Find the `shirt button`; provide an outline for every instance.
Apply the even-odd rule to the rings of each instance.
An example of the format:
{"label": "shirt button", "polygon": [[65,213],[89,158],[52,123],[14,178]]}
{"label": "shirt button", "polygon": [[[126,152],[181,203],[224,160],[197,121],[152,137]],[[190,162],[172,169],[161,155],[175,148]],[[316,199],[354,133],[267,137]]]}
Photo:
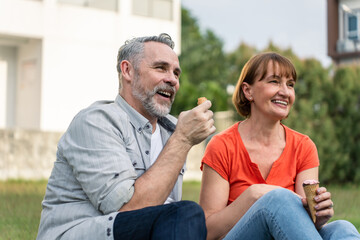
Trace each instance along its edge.
{"label": "shirt button", "polygon": [[181,169],[181,170],[182,175],[185,171],[184,169]]}
{"label": "shirt button", "polygon": [[109,218],[109,220],[110,222],[113,218],[111,215]]}
{"label": "shirt button", "polygon": [[142,131],[142,130],[141,126],[139,129],[138,127],[138,131]]}
{"label": "shirt button", "polygon": [[145,152],[148,156],[150,152],[147,150]]}

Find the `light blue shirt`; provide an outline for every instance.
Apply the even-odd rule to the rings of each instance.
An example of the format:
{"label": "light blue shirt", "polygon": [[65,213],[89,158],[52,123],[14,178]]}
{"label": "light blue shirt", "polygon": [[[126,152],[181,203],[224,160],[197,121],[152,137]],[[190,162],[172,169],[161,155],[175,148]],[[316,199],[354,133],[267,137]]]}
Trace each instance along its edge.
{"label": "light blue shirt", "polygon": [[[113,239],[113,223],[119,209],[133,197],[135,180],[139,177],[151,166],[150,157],[152,126],[149,121],[130,106],[119,94],[114,101],[100,101],[83,110],[75,116],[68,129],[59,141],[56,161],[47,185],[46,193],[42,203],[43,207],[37,240],[59,239]],[[160,128],[162,142],[165,144],[175,129],[177,119],[169,115],[158,120]],[[180,173],[177,181],[169,197],[177,201],[181,201],[182,185],[182,177],[185,170],[185,165]]]}

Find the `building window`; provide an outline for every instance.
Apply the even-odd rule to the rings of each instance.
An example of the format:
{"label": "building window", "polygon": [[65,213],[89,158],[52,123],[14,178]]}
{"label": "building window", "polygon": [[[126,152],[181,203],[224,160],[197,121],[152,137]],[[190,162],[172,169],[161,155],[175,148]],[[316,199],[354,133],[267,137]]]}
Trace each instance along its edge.
{"label": "building window", "polygon": [[344,39],[355,41],[359,41],[360,39],[360,31],[359,27],[360,23],[360,9],[351,8],[344,4],[341,4],[341,9],[343,13],[343,17],[344,23],[343,27],[344,35]]}
{"label": "building window", "polygon": [[105,10],[118,11],[118,0],[57,0],[61,3],[63,3],[75,5],[86,7],[96,8]]}
{"label": "building window", "polygon": [[347,35],[348,39],[354,40],[358,40],[358,20],[357,16],[351,15],[349,15],[348,18],[348,22]]}
{"label": "building window", "polygon": [[143,16],[156,18],[168,20],[172,20],[173,18],[173,0],[133,0],[133,14]]}

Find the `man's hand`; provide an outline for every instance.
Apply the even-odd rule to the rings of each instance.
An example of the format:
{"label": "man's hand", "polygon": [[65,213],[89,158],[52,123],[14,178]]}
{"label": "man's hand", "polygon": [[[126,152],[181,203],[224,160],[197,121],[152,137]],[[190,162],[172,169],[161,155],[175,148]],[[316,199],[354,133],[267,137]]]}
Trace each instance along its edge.
{"label": "man's hand", "polygon": [[178,121],[174,135],[190,145],[191,146],[195,145],[201,142],[205,139],[210,135],[214,133],[216,129],[214,125],[213,113],[210,109],[211,103],[208,99],[207,101],[188,111],[181,112],[179,116]]}

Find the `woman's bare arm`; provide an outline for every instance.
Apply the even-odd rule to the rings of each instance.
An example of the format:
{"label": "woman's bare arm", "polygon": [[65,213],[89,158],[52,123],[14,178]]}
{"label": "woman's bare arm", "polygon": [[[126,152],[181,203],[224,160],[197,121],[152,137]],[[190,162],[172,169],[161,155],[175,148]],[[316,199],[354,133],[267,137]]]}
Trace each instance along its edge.
{"label": "woman's bare arm", "polygon": [[266,193],[272,190],[280,187],[271,185],[261,184],[252,185],[246,190],[231,204],[227,205],[229,194],[229,183],[214,170],[206,164],[204,164],[200,197],[200,204],[204,210],[206,219],[206,223],[208,231],[208,235],[207,239],[220,239],[224,237],[256,201],[257,200]]}

